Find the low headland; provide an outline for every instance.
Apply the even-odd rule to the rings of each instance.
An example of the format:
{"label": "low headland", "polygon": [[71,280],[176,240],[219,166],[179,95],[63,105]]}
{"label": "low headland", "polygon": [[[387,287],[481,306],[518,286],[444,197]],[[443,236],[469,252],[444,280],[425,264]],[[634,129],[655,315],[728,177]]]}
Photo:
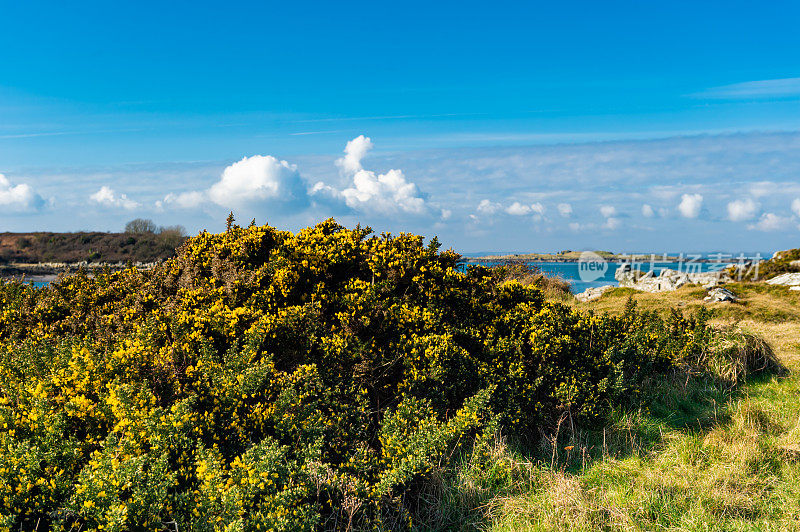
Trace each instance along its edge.
{"label": "low headland", "polygon": [[39,280],[50,281],[60,274],[75,272],[81,269],[89,271],[120,270],[130,265],[143,269],[151,268],[157,263],[174,256],[176,250],[186,239],[186,230],[179,226],[167,227],[158,227],[150,220],[137,219],[128,223],[124,232],[84,232],[62,233],[52,232],[0,233],[0,278],[23,277],[35,281]]}

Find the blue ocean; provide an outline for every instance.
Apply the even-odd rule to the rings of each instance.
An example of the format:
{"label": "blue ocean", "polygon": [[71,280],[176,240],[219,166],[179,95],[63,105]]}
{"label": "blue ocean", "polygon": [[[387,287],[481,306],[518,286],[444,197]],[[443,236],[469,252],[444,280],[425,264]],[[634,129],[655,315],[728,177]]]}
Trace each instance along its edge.
{"label": "blue ocean", "polygon": [[[623,263],[608,263],[608,268],[602,276],[592,281],[585,281],[581,279],[579,272],[579,262],[545,262],[529,261],[528,265],[537,268],[547,275],[559,277],[570,283],[573,293],[577,294],[591,287],[597,287],[609,285],[619,285],[614,276],[616,271]],[[688,264],[684,262],[644,262],[640,263],[634,263],[634,267],[639,267],[643,273],[652,270],[656,276],[664,269],[696,273],[701,272],[717,271],[728,266],[730,263],[706,262],[700,262]],[[489,266],[500,264],[483,262],[482,265]],[[468,260],[467,265],[472,264]]]}
{"label": "blue ocean", "polygon": [[[601,277],[591,281],[582,280],[579,273],[579,262],[545,262],[531,261],[526,263],[540,270],[547,275],[559,277],[570,283],[573,293],[579,293],[591,287],[597,287],[618,284],[614,277],[615,272],[622,263],[608,263],[608,268]],[[646,272],[652,269],[657,276],[661,270],[667,268],[679,271],[702,272],[715,271],[726,267],[731,263],[707,262],[688,263],[672,262],[660,262],[648,262],[634,263],[635,267],[639,267],[641,271]],[[50,282],[34,281],[30,283],[37,287],[47,286]],[[493,266],[501,263],[481,262],[480,264],[486,266]],[[478,264],[469,262],[467,258],[467,265]]]}

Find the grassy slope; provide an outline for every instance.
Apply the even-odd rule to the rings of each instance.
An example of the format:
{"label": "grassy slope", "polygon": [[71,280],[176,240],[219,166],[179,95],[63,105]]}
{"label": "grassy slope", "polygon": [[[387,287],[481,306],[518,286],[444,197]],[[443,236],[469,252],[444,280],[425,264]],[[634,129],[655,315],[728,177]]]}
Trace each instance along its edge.
{"label": "grassy slope", "polygon": [[[733,321],[768,340],[790,372],[785,376],[764,378],[749,382],[735,391],[707,382],[675,382],[658,384],[646,411],[617,413],[615,424],[596,434],[564,432],[555,444],[544,439],[540,452],[519,454],[503,443],[497,444],[495,468],[479,468],[466,459],[457,477],[444,481],[438,497],[443,503],[438,518],[442,528],[480,528],[500,531],[527,530],[800,530],[800,319],[800,293],[753,283],[731,286],[742,298],[741,304],[713,304],[714,320],[722,325]],[[703,304],[704,289],[684,288],[671,294],[634,294],[640,307],[665,310],[672,306],[687,308]],[[597,301],[578,305],[598,311],[619,312],[631,291],[620,289],[609,292]]]}

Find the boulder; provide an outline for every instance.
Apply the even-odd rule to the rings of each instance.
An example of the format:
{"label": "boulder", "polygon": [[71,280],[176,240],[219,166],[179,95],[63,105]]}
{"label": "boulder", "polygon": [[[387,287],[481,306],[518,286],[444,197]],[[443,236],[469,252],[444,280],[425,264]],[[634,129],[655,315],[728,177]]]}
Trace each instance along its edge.
{"label": "boulder", "polygon": [[616,288],[612,285],[605,286],[588,288],[585,291],[575,295],[576,299],[582,302],[590,301],[599,298],[602,294],[611,289]]}
{"label": "boulder", "polygon": [[784,273],[766,281],[767,284],[775,285],[790,286],[788,287],[800,286],[800,273]]}
{"label": "boulder", "polygon": [[732,292],[724,288],[716,287],[709,290],[708,295],[704,299],[705,301],[716,302],[735,302],[740,299]]}
{"label": "boulder", "polygon": [[631,264],[623,264],[615,271],[615,278],[619,283],[621,287],[627,287],[646,292],[656,292],[673,291],[687,284],[697,284],[707,288],[712,288],[730,281],[731,279],[727,271],[704,272],[692,273],[681,272],[667,268],[663,269],[656,277],[652,270],[644,273],[633,268]]}

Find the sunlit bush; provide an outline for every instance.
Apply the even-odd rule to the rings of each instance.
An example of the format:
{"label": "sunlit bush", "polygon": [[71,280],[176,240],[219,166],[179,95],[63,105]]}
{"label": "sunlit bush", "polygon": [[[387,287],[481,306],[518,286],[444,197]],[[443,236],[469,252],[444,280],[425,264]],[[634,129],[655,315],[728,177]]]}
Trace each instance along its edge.
{"label": "sunlit bush", "polygon": [[545,300],[540,289],[499,279],[492,271],[479,266],[460,273],[457,255],[411,234],[374,236],[369,229],[346,230],[331,220],[294,234],[269,227],[233,227],[223,234],[202,233],[184,244],[177,257],[146,273],[132,269],[92,277],[79,273],[39,290],[9,282],[0,287],[0,514],[5,529],[61,527],[76,529],[283,530],[407,527],[413,522],[409,504],[432,470],[460,448],[473,451],[499,429],[522,441],[534,441],[566,413],[577,423],[598,423],[614,402],[635,400],[639,381],[698,355],[706,329],[705,322],[676,315],[665,321],[630,307],[623,317],[593,316]]}

